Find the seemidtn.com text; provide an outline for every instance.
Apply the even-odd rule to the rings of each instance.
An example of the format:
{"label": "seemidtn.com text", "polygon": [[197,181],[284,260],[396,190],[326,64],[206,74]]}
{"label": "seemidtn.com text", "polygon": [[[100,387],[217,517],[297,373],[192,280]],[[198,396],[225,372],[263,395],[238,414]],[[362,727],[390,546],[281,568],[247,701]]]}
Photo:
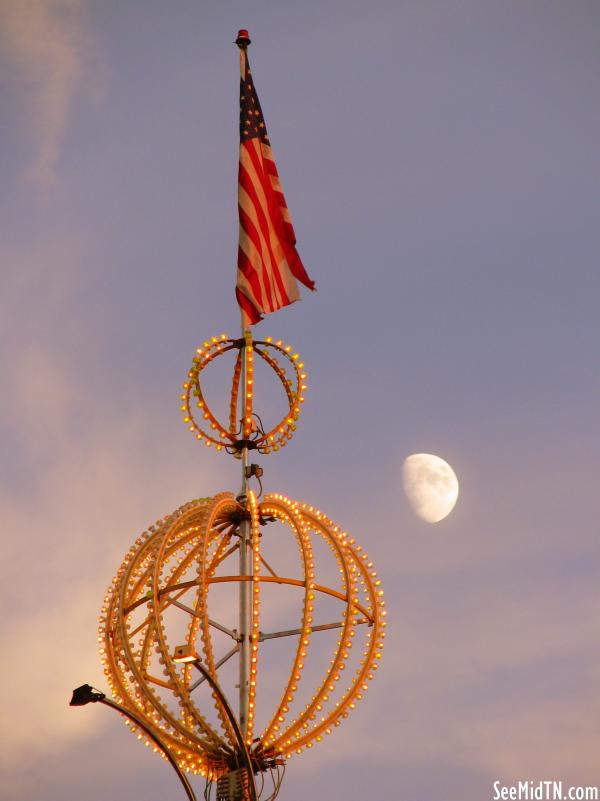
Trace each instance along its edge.
{"label": "seemidtn.com text", "polygon": [[493,801],[599,801],[599,788],[595,786],[564,786],[562,781],[550,780],[536,781],[521,781],[512,785],[505,785],[498,780],[493,783]]}

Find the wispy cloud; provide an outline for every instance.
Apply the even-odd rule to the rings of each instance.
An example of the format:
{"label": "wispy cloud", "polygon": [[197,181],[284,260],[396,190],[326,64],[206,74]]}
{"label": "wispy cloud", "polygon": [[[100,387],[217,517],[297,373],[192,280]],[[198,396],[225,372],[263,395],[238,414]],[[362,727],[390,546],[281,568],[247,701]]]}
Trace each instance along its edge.
{"label": "wispy cloud", "polygon": [[[3,616],[0,629],[6,657],[0,665],[4,712],[12,727],[0,736],[0,769],[12,770],[21,767],[37,753],[61,753],[71,742],[104,722],[74,713],[67,707],[71,689],[86,681],[101,687],[105,686],[97,650],[96,620],[104,592],[129,545],[145,525],[189,499],[193,492],[174,471],[169,475],[153,469],[148,444],[152,413],[129,406],[115,416],[106,399],[94,397],[77,379],[55,348],[43,346],[28,355],[10,377],[14,397],[30,398],[23,405],[20,419],[13,414],[13,420],[22,432],[23,452],[29,460],[28,480],[19,492],[0,492],[5,536],[3,557],[11,567],[1,589]],[[27,434],[27,420],[37,399],[44,408],[48,431],[35,427]],[[72,420],[82,404],[95,421],[85,434]],[[172,441],[157,434],[163,459],[177,461]],[[29,435],[38,442],[37,449],[25,442]],[[151,498],[160,498],[160,508]]]}
{"label": "wispy cloud", "polygon": [[90,40],[86,25],[86,0],[28,0],[22,3],[11,0],[0,0],[0,40],[4,59],[26,84],[27,126],[33,152],[26,176],[28,180],[46,189],[54,184],[63,139],[68,125],[72,103],[85,75],[85,55],[90,49]]}
{"label": "wispy cloud", "polygon": [[[85,341],[91,355],[97,344],[83,321],[77,324],[77,338],[60,321],[78,319],[77,292],[82,280],[79,267],[82,244],[76,237],[55,235],[0,254],[0,260],[12,265],[0,303],[0,360],[3,365],[2,416],[0,434],[7,443],[0,493],[2,560],[8,567],[0,585],[0,633],[3,655],[0,665],[3,716],[12,723],[0,731],[0,774],[15,785],[10,797],[27,798],[32,789],[21,776],[32,762],[46,754],[58,759],[75,740],[117,723],[110,718],[76,714],[67,706],[71,690],[83,681],[106,687],[98,656],[96,622],[103,595],[125,553],[144,526],[198,494],[198,483],[208,495],[214,478],[207,471],[186,465],[170,426],[171,408],[165,409],[166,423],[153,403],[140,404],[119,394],[119,374],[93,388],[77,354]],[[193,463],[197,451],[187,449]],[[219,468],[210,470],[218,480]]]}

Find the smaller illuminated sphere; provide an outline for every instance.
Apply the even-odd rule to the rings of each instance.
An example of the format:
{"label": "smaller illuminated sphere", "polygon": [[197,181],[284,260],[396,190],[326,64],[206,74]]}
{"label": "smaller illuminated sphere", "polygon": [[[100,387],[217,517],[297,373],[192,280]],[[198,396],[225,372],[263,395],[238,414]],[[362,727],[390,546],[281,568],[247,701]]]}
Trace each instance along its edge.
{"label": "smaller illuminated sphere", "polygon": [[436,523],[448,516],[453,509],[457,501],[459,492],[459,485],[457,477],[451,466],[436,454],[419,453],[408,456],[403,464],[403,487],[410,505],[415,513],[423,520],[430,523]]}

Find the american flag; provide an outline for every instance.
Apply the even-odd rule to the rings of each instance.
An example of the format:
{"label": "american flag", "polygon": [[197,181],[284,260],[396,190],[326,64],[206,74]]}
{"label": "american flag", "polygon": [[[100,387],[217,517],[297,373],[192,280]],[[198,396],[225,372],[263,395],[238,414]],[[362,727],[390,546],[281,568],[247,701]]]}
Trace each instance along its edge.
{"label": "american flag", "polygon": [[311,290],[316,287],[309,277],[296,250],[296,238],[274,160],[260,104],[254,86],[245,46],[240,46],[241,79],[240,84],[240,150],[238,196],[239,218],[239,238],[236,295],[242,314],[242,323],[244,328],[263,319],[263,314],[270,313],[299,299],[298,280]]}

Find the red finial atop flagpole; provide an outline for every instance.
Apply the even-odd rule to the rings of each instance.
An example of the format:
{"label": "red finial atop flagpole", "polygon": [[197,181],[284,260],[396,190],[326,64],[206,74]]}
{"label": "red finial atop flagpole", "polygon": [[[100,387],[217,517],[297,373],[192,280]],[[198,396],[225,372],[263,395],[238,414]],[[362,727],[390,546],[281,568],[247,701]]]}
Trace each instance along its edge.
{"label": "red finial atop flagpole", "polygon": [[240,29],[238,32],[238,35],[235,42],[240,49],[246,49],[251,42],[248,30],[244,29]]}

